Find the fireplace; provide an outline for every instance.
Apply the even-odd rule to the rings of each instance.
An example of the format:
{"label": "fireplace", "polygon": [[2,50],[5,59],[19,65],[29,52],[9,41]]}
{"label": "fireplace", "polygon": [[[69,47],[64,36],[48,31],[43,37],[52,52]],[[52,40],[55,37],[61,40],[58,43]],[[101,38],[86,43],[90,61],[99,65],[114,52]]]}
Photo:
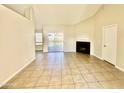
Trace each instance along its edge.
{"label": "fireplace", "polygon": [[76,43],[76,52],[78,52],[86,54],[90,54],[90,42],[78,41]]}

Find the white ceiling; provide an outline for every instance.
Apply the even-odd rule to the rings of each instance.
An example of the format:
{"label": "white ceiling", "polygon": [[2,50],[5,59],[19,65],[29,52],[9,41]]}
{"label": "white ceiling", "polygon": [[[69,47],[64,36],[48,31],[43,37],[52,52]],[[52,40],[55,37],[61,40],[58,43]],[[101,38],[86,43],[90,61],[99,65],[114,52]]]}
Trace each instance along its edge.
{"label": "white ceiling", "polygon": [[61,24],[68,25],[75,24],[88,18],[94,15],[102,5],[100,4],[8,4],[4,5],[6,6],[23,15],[24,15],[24,10],[30,7],[32,7],[34,11],[35,22],[38,27],[38,25],[41,26],[43,24]]}

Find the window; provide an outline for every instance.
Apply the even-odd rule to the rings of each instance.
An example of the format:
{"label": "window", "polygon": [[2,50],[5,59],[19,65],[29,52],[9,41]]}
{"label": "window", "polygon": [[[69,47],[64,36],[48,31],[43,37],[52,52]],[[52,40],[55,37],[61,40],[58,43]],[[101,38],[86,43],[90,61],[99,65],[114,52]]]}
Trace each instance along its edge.
{"label": "window", "polygon": [[35,36],[36,34],[36,42],[35,40],[36,43],[34,44],[38,45],[42,45],[42,33],[40,33],[36,32]]}

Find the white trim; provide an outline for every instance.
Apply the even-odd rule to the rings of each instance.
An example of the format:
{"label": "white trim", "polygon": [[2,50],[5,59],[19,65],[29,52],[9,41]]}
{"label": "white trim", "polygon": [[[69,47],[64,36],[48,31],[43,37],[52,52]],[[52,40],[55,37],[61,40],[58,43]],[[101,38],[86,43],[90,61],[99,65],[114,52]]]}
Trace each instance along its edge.
{"label": "white trim", "polygon": [[26,67],[30,64],[35,60],[35,57],[31,58],[30,61],[29,59],[25,65],[13,74],[2,83],[0,84],[0,88],[1,87],[5,84],[16,75],[20,72]]}
{"label": "white trim", "polygon": [[93,56],[97,57],[99,59],[103,60],[103,58],[98,56],[98,55],[93,54]]}
{"label": "white trim", "polygon": [[62,52],[77,52],[74,50],[65,50]]}
{"label": "white trim", "polygon": [[119,67],[120,66],[115,66],[116,68],[124,72],[124,69]]}

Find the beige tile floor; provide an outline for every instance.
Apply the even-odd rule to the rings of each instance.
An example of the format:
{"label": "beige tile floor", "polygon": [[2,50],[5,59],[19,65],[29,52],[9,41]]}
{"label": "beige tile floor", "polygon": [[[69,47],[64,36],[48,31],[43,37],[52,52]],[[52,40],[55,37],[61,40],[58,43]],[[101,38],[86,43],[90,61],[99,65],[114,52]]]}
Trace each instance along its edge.
{"label": "beige tile floor", "polygon": [[122,72],[117,69],[112,65],[104,61],[100,60],[95,57],[79,53],[67,53],[58,52],[54,53],[37,53],[36,56],[36,60],[33,62],[27,67],[17,75],[1,88],[6,89],[50,89],[73,89],[78,88],[76,89],[92,88],[90,89],[99,88],[101,89],[106,88],[124,88],[124,72]]}

